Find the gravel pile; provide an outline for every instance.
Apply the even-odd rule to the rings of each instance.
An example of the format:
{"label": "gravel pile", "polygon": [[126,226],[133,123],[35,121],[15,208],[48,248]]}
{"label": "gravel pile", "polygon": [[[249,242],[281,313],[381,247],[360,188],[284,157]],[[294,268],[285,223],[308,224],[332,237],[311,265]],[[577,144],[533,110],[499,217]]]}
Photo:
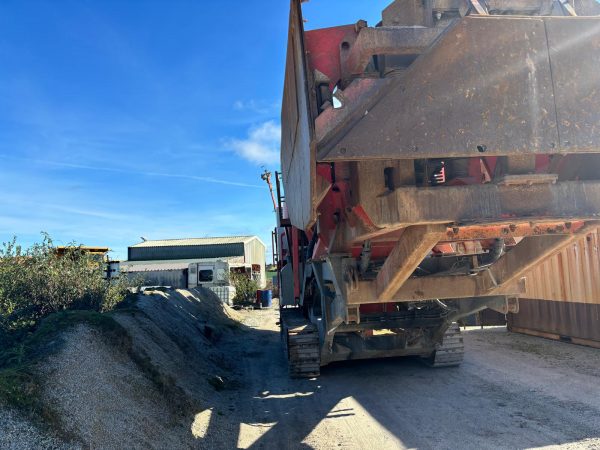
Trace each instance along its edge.
{"label": "gravel pile", "polygon": [[0,408],[0,448],[8,450],[28,450],[33,448],[40,449],[49,449],[56,450],[81,448],[72,444],[67,444],[52,436],[40,430],[11,410]]}
{"label": "gravel pile", "polygon": [[126,328],[133,340],[133,348],[136,352],[148,355],[155,366],[160,367],[161,372],[167,376],[177,380],[177,384],[187,395],[192,404],[201,405],[214,398],[215,390],[209,381],[216,376],[224,377],[231,381],[233,365],[223,354],[223,350],[216,345],[229,330],[227,326],[227,318],[222,309],[223,304],[212,292],[208,291],[213,297],[202,297],[203,292],[181,290],[173,291],[148,293],[140,298],[137,306],[145,314],[120,315],[115,318]]}
{"label": "gravel pile", "polygon": [[[119,449],[123,448],[140,449],[224,448],[222,444],[238,431],[238,425],[226,420],[223,411],[230,411],[235,401],[235,387],[240,385],[234,370],[236,366],[220,347],[229,345],[237,323],[236,312],[225,306],[211,291],[193,290],[147,292],[139,297],[138,308],[142,311],[117,313],[114,317],[126,330],[132,341],[117,343],[107,340],[97,328],[81,324],[65,333],[63,347],[39,366],[39,374],[44,381],[42,398],[56,413],[64,435],[73,437],[76,443],[66,443],[42,431],[13,412],[0,409],[0,449],[73,449],[82,448]],[[220,380],[217,387],[214,380]]]}
{"label": "gravel pile", "polygon": [[45,401],[54,406],[61,417],[65,431],[79,437],[86,448],[193,448],[194,441],[189,430],[189,422],[194,419],[182,420],[169,406],[167,401],[148,377],[125,352],[120,352],[104,342],[100,332],[85,325],[80,325],[66,336],[64,348],[47,362],[44,368],[46,383],[44,390],[46,396]]}
{"label": "gravel pile", "polygon": [[[234,366],[216,345],[221,338],[231,332],[232,319],[216,296],[205,297],[203,291],[150,291],[140,296],[138,307],[142,312],[116,314],[115,318],[127,331],[131,339],[131,347],[119,348],[107,342],[100,331],[82,324],[66,334],[64,347],[44,363],[41,370],[45,381],[44,390],[45,400],[60,414],[63,430],[70,435],[77,436],[85,448],[178,448],[206,448],[221,441],[220,433],[236,432],[226,428],[204,440],[197,440],[207,428],[197,416],[205,410],[222,411],[221,405],[231,394],[229,387],[236,384],[235,377],[231,370]],[[223,384],[217,390],[210,380],[221,379]]]}

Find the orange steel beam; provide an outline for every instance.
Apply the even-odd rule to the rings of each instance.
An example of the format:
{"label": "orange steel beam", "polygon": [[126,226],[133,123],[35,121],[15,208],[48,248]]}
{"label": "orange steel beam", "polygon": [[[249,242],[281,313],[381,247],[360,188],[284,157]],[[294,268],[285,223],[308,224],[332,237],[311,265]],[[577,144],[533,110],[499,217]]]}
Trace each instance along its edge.
{"label": "orange steel beam", "polygon": [[441,242],[446,242],[464,240],[478,240],[496,238],[525,237],[552,234],[568,234],[577,233],[584,225],[584,221],[554,221],[550,222],[528,222],[505,224],[500,225],[496,224],[488,225],[474,225],[448,228],[445,237]]}

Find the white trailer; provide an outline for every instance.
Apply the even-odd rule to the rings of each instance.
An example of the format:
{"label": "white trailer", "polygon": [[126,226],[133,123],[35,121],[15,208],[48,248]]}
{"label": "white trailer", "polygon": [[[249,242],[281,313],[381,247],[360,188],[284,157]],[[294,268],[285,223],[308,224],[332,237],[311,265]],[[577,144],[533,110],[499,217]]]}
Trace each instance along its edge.
{"label": "white trailer", "polygon": [[200,287],[204,287],[211,290],[225,303],[229,305],[233,305],[233,299],[236,293],[235,287],[230,284],[230,275],[231,271],[241,268],[245,269],[244,264],[231,264],[230,262],[221,260],[206,261],[190,263],[188,267],[188,288]]}

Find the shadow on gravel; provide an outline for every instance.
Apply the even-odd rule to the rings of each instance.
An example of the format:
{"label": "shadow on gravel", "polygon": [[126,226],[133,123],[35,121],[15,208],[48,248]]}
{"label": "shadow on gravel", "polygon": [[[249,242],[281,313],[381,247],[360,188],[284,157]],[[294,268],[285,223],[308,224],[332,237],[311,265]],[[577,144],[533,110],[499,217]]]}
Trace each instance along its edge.
{"label": "shadow on gravel", "polygon": [[[567,402],[519,384],[518,373],[479,366],[477,360],[469,356],[461,368],[431,369],[412,359],[387,359],[338,363],[322,368],[321,378],[308,380],[290,380],[278,332],[260,326],[261,321],[277,319],[275,312],[255,311],[247,313],[246,324],[254,322],[254,326],[240,325],[241,334],[233,336],[238,342],[224,339],[221,345],[234,356],[242,383],[237,389],[223,391],[224,404],[210,405],[198,414],[206,422],[198,441],[202,448],[259,448],[263,449],[330,448],[522,448],[564,444],[600,437],[599,410],[578,402]],[[525,364],[519,370],[528,371]]]}

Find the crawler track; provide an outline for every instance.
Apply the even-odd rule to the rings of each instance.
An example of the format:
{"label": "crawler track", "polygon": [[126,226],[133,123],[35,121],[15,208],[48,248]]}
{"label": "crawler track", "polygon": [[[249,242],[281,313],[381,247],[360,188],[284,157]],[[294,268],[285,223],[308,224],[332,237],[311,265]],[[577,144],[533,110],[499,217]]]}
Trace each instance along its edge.
{"label": "crawler track", "polygon": [[290,376],[296,378],[308,378],[320,376],[320,351],[318,329],[304,318],[299,310],[293,309],[281,309],[281,329],[288,360]]}
{"label": "crawler track", "polygon": [[453,323],[445,333],[442,344],[436,345],[436,349],[430,357],[424,360],[432,367],[445,367],[458,366],[462,363],[464,355],[464,346],[463,337],[461,336],[460,329],[457,323]]}

